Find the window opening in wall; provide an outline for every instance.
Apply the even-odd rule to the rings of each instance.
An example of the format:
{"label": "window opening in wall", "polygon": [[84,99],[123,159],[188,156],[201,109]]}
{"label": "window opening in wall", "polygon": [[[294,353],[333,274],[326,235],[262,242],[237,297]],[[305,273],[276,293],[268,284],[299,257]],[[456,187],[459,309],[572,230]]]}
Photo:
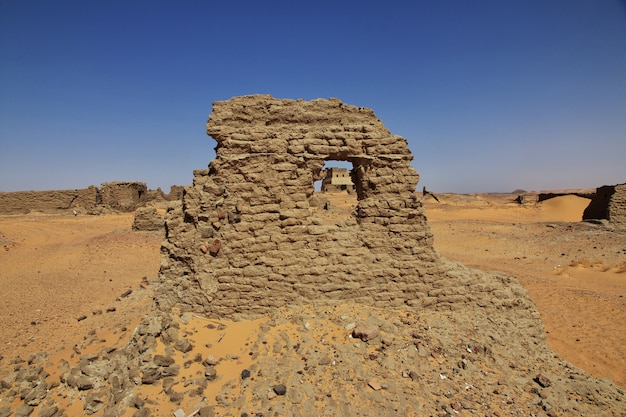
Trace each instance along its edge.
{"label": "window opening in wall", "polygon": [[352,179],[352,173],[353,165],[351,162],[338,160],[326,160],[322,170],[323,178],[315,182],[314,187],[316,204],[314,204],[317,213],[316,215],[331,224],[346,220],[352,213],[357,204],[357,194]]}

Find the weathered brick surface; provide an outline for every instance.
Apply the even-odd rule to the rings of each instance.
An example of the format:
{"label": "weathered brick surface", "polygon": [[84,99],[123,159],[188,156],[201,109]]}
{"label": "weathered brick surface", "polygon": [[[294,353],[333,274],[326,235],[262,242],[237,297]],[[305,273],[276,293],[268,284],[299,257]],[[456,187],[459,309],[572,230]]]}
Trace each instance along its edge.
{"label": "weathered brick surface", "polygon": [[609,221],[610,225],[617,228],[626,229],[626,184],[620,184],[616,185],[604,186],[598,188],[589,205],[584,211],[583,216],[583,220],[598,219],[605,219]]}
{"label": "weathered brick surface", "polygon": [[[424,214],[420,195],[415,192],[419,175],[410,165],[412,156],[405,139],[390,133],[372,110],[345,104],[338,99],[305,101],[276,99],[266,95],[239,97],[215,103],[207,125],[207,133],[217,141],[216,156],[207,170],[194,171],[194,183],[186,189],[181,203],[170,205],[166,222],[167,239],[162,246],[161,288],[157,295],[158,303],[165,308],[177,305],[184,309],[226,316],[255,316],[278,306],[308,302],[330,303],[347,299],[380,307],[403,305],[453,310],[468,305],[500,308],[531,304],[517,280],[470,270],[442,259],[433,247],[433,237]],[[358,204],[351,218],[336,225],[324,225],[314,215],[309,203],[326,160],[347,160],[353,164],[352,176],[358,198]],[[218,252],[208,250],[216,240],[220,242]]]}

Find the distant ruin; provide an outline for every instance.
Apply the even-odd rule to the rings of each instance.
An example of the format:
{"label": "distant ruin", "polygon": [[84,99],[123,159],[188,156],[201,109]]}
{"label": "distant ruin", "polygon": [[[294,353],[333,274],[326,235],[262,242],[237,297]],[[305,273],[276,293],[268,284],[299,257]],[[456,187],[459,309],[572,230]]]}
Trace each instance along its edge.
{"label": "distant ruin", "polygon": [[583,214],[583,220],[595,220],[602,219],[607,220],[611,226],[622,229],[626,229],[626,184],[620,184],[616,185],[604,186],[598,188],[589,205],[585,210]]}
{"label": "distant ruin", "polygon": [[[420,176],[409,164],[413,158],[404,138],[391,134],[371,109],[344,104],[338,99],[282,100],[266,95],[254,95],[214,103],[206,132],[217,141],[216,156],[207,170],[195,170],[193,184],[186,188],[181,204],[171,203],[166,218],[166,240],[162,247],[161,286],[155,298],[163,310],[177,305],[183,309],[222,316],[260,316],[277,307],[305,302],[328,303],[349,300],[367,305],[389,308],[403,306],[455,309],[470,305],[501,308],[526,305],[531,316],[538,316],[520,284],[514,279],[470,270],[442,259],[433,247],[433,236],[427,223],[420,196],[415,190]],[[323,167],[328,160],[350,162],[358,203],[350,218],[335,225],[324,225],[309,207],[315,182],[323,178]]]}
{"label": "distant ruin", "polygon": [[172,186],[170,194],[163,193],[160,188],[156,190],[148,190],[146,183],[131,181],[104,182],[100,187],[93,186],[83,189],[35,191],[0,192],[0,214],[13,214],[28,213],[32,211],[55,212],[66,210],[83,210],[92,214],[97,214],[99,209],[106,209],[124,212],[131,212],[149,202],[158,201],[168,201],[181,198],[183,187],[179,186]]}
{"label": "distant ruin", "polygon": [[346,168],[331,167],[323,171],[325,175],[322,181],[320,192],[337,192],[344,191],[351,192],[355,190],[355,186],[351,179],[351,172]]}

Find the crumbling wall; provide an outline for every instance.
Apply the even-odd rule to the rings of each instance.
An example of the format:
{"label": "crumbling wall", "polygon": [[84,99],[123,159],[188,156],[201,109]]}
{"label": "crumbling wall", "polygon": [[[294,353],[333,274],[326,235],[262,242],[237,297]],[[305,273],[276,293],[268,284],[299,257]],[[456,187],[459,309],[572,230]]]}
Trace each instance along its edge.
{"label": "crumbling wall", "polygon": [[155,190],[148,190],[146,196],[146,202],[151,202],[162,203],[175,200],[179,200],[182,198],[182,194],[184,190],[184,186],[172,185],[169,194],[165,194],[160,187]]}
{"label": "crumbling wall", "polygon": [[136,210],[132,227],[133,230],[142,231],[162,231],[164,227],[164,219],[163,215],[159,213],[155,207],[141,207]]}
{"label": "crumbling wall", "polygon": [[61,190],[37,191],[0,192],[0,214],[12,214],[27,213],[31,211],[51,211],[64,210],[76,208],[81,208],[89,210],[93,209],[96,205],[98,190],[95,186],[91,186],[85,189]]}
{"label": "crumbling wall", "polygon": [[[412,158],[405,139],[390,133],[370,109],[343,104],[339,99],[281,100],[265,95],[239,97],[214,103],[206,131],[217,141],[216,156],[207,170],[195,171],[193,184],[187,188],[181,203],[169,206],[166,222],[167,239],[162,246],[161,286],[156,300],[164,309],[176,305],[188,310],[228,316],[263,314],[278,306],[310,302],[328,303],[349,300],[380,307],[413,306],[455,309],[467,304],[499,307],[530,303],[518,282],[507,277],[491,276],[452,265],[440,257],[433,247],[433,236],[427,223],[420,198],[415,191],[419,176],[410,165]],[[335,225],[325,225],[314,216],[309,203],[314,191],[314,181],[319,180],[326,160],[348,161],[353,164],[352,177],[359,201],[352,217]]]}
{"label": "crumbling wall", "polygon": [[[146,184],[142,182],[109,182],[102,184],[101,188],[90,186],[85,189],[41,191],[0,192],[0,214],[12,214],[27,213],[31,211],[54,211],[72,209],[83,209],[90,211],[99,208],[104,208],[122,211],[132,211],[142,206],[148,201],[149,195]],[[164,199],[170,198],[167,195]]]}
{"label": "crumbling wall", "polygon": [[145,203],[147,199],[147,185],[143,182],[108,182],[102,184],[100,191],[100,197],[102,205],[106,207],[121,211],[133,211]]}
{"label": "crumbling wall", "polygon": [[620,184],[616,185],[604,186],[598,188],[589,205],[585,210],[583,214],[583,220],[600,219],[606,219],[614,227],[626,229],[626,184]]}

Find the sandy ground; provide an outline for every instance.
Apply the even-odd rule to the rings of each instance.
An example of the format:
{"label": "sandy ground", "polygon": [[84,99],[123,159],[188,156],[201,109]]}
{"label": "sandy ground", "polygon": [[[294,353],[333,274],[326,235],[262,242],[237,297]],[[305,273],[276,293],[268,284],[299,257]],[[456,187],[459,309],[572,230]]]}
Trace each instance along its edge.
{"label": "sandy ground", "polygon": [[[426,199],[426,212],[435,237],[435,247],[446,257],[483,270],[498,270],[517,277],[527,289],[542,315],[550,345],[559,355],[596,377],[606,377],[626,388],[626,354],[623,347],[626,341],[626,233],[608,230],[579,221],[588,201],[578,197],[560,197],[541,203],[515,204],[512,195],[440,195],[440,202]],[[122,341],[130,328],[151,308],[151,286],[145,284],[157,277],[162,236],[157,233],[132,232],[132,214],[93,216],[36,213],[27,215],[0,217],[0,341],[0,375],[7,369],[15,356],[26,358],[39,351],[56,352],[71,364],[67,350],[84,350]],[[352,196],[341,194],[330,197],[330,210],[319,209],[318,214],[331,222],[347,214],[354,201]],[[234,351],[240,340],[221,342],[225,349]],[[241,336],[253,330],[255,325],[237,331]],[[246,365],[241,360],[237,369]]]}
{"label": "sandy ground", "polygon": [[607,377],[622,387],[626,387],[626,269],[626,233],[608,230],[580,221],[582,213],[590,200],[574,196],[559,197],[539,203],[531,203],[521,206],[513,202],[510,195],[445,196],[440,196],[441,204],[429,198],[426,204],[428,219],[435,237],[435,247],[446,257],[474,268],[504,272],[519,279],[541,312],[550,347],[561,356],[595,377]]}
{"label": "sandy ground", "polygon": [[[150,298],[140,284],[156,278],[160,261],[159,249],[162,239],[161,234],[132,232],[133,214],[85,216],[34,213],[16,216],[0,216],[0,281],[2,288],[0,295],[0,355],[4,357],[3,363],[17,355],[26,358],[39,351],[54,352],[64,347],[69,348],[81,342],[90,330],[107,327],[122,327],[141,317],[143,311],[150,306]],[[129,290],[133,292],[123,297]]]}

